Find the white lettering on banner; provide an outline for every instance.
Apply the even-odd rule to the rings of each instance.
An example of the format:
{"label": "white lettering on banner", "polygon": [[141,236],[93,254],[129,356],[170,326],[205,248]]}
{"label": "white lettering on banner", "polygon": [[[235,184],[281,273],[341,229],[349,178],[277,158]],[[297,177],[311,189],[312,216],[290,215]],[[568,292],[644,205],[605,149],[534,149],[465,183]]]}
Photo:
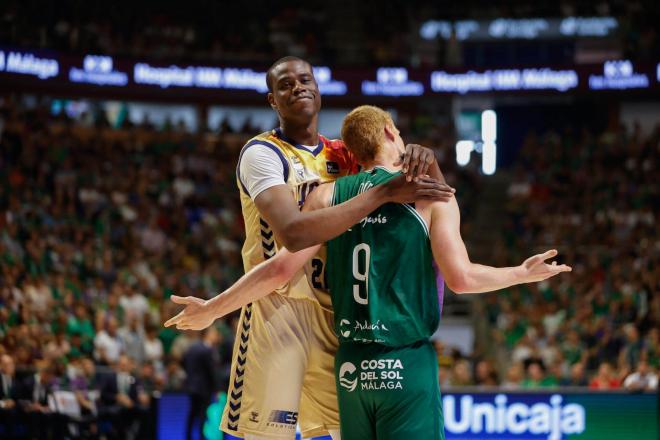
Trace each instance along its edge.
{"label": "white lettering on banner", "polygon": [[377,69],[377,82],[365,80],[362,83],[361,89],[363,94],[371,96],[375,95],[390,96],[421,96],[424,92],[424,87],[421,82],[408,80],[408,72],[406,68],[400,67],[386,68],[385,67]]}
{"label": "white lettering on banner", "polygon": [[443,71],[435,71],[431,73],[431,89],[436,92],[444,92],[464,94],[470,92],[479,92],[505,90],[534,90],[551,89],[563,92],[578,86],[579,79],[576,70],[553,70],[549,68],[539,68],[537,69],[511,69],[489,70],[482,73],[471,71],[464,73],[450,73]]}
{"label": "white lettering on banner", "polygon": [[10,73],[23,74],[36,76],[40,79],[44,80],[58,75],[59,71],[59,64],[56,59],[44,58],[40,58],[30,53],[12,52],[5,53],[4,51],[0,51],[0,69]]}
{"label": "white lettering on banner", "polygon": [[183,68],[174,65],[167,67],[154,67],[144,63],[137,63],[134,68],[134,81],[139,84],[159,85],[162,89],[172,86],[184,87],[217,88],[247,90],[254,90],[258,92],[267,92],[266,72],[258,72],[245,68],[226,68],[195,66],[190,66]]}
{"label": "white lettering on banner", "polygon": [[494,399],[494,403],[486,402],[475,403],[473,397],[469,395],[463,395],[460,399],[460,417],[459,419],[455,396],[449,395],[443,397],[443,406],[445,418],[445,429],[453,434],[473,433],[502,434],[508,433],[517,434],[547,435],[547,440],[561,440],[564,435],[577,434],[584,432],[586,424],[584,406],[577,404],[562,405],[562,397],[556,394],[551,396],[548,403],[541,402],[530,405],[520,402],[508,404],[506,395],[498,394]]}
{"label": "white lettering on banner", "polygon": [[603,75],[589,75],[589,88],[593,90],[615,89],[620,90],[638,88],[648,88],[650,82],[648,76],[644,74],[635,73],[633,65],[630,60],[619,60],[615,61],[606,61],[603,65]]}
{"label": "white lettering on banner", "polygon": [[330,68],[325,66],[313,67],[313,72],[320,91],[322,95],[345,95],[347,92],[347,86],[345,82],[332,79],[332,72]]}
{"label": "white lettering on banner", "polygon": [[456,38],[461,41],[467,40],[478,41],[513,39],[570,38],[587,36],[592,37],[606,37],[614,33],[618,27],[618,20],[613,17],[573,17],[559,18],[522,18],[518,19],[502,18],[481,21],[471,20],[461,20],[453,22],[445,20],[427,20],[420,27],[419,34],[423,39],[432,40],[439,37],[446,40],[450,39],[453,31]]}
{"label": "white lettering on banner", "polygon": [[266,72],[256,72],[251,69],[241,68],[223,68],[224,79],[222,83],[223,87],[229,89],[235,89],[254,90],[261,93],[265,93],[268,89],[266,81]]}
{"label": "white lettering on banner", "polygon": [[577,36],[604,37],[608,35],[612,32],[617,29],[618,25],[617,19],[612,17],[565,17],[560,24],[560,34],[567,36]]}
{"label": "white lettering on banner", "polygon": [[464,20],[453,22],[440,20],[436,21],[433,20],[423,23],[420,29],[420,35],[425,39],[429,40],[437,38],[439,36],[446,40],[450,38],[453,30],[455,33],[457,39],[461,41],[468,39],[471,35],[473,33],[479,30],[480,24],[474,20]]}
{"label": "white lettering on banner", "polygon": [[534,39],[538,37],[540,33],[545,32],[549,27],[548,20],[535,18],[529,19],[511,19],[499,18],[490,23],[489,28],[489,35],[494,38],[521,39]]}
{"label": "white lettering on banner", "polygon": [[145,84],[158,85],[163,88],[167,88],[172,85],[189,87],[193,85],[193,73],[192,68],[182,69],[176,66],[165,67],[163,68],[153,67],[147,64],[141,63],[137,63],[134,67],[134,81],[139,84]]}
{"label": "white lettering on banner", "polygon": [[108,85],[117,86],[125,86],[128,82],[128,75],[124,72],[117,71],[113,70],[113,58],[108,56],[86,55],[83,60],[83,69],[72,67],[69,71],[69,80],[73,82],[82,83],[87,83],[102,86]]}

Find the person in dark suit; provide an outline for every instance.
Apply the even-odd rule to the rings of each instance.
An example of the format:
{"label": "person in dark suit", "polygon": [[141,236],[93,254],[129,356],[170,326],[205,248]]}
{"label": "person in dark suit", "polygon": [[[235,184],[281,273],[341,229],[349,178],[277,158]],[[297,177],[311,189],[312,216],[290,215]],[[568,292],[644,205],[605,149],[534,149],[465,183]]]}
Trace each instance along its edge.
{"label": "person in dark suit", "polygon": [[49,405],[49,396],[59,389],[59,385],[55,367],[49,360],[41,360],[38,365],[36,373],[25,378],[21,386],[21,390],[19,393],[21,405],[28,425],[28,431],[31,438],[46,439],[63,439],[67,417],[52,410]]}
{"label": "person in dark suit", "polygon": [[101,419],[110,420],[113,428],[113,434],[116,438],[127,439],[135,438],[139,430],[139,425],[144,408],[141,406],[140,386],[132,371],[132,360],[123,354],[114,367],[114,371],[108,374],[101,380],[100,393],[100,405],[99,412]]}
{"label": "person in dark suit", "polygon": [[207,409],[211,402],[212,397],[217,387],[215,379],[215,371],[217,355],[217,347],[220,341],[220,335],[214,327],[209,327],[204,331],[202,339],[193,343],[184,354],[183,365],[186,375],[185,387],[190,399],[190,407],[187,419],[186,436],[187,440],[191,440],[194,422],[199,421],[200,439],[204,439],[203,430]]}
{"label": "person in dark suit", "polygon": [[20,385],[15,376],[15,363],[11,356],[5,354],[0,357],[0,432],[10,437],[15,434],[12,429],[16,424],[17,417],[19,416],[17,402],[20,397]]}

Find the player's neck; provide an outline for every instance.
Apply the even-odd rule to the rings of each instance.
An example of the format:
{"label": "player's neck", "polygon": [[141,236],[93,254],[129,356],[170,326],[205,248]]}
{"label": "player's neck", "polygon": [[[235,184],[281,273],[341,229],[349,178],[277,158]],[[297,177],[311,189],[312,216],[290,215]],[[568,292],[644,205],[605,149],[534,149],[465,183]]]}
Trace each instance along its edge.
{"label": "player's neck", "polygon": [[380,167],[385,168],[391,171],[401,171],[400,157],[391,150],[384,150],[378,153],[374,159],[374,160],[367,163],[362,164],[365,170],[370,170],[376,167]]}
{"label": "player's neck", "polygon": [[281,129],[284,136],[298,144],[307,145],[315,145],[319,143],[318,122],[317,117],[314,117],[309,123],[301,124],[297,122],[291,121],[280,120]]}

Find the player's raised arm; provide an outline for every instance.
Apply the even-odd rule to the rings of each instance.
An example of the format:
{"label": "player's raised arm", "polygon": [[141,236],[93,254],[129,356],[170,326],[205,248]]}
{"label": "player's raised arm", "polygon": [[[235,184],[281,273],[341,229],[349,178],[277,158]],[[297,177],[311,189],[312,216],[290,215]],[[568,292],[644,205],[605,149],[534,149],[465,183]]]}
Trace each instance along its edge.
{"label": "player's raised arm", "polygon": [[498,268],[472,263],[469,258],[465,245],[460,234],[460,214],[457,200],[453,199],[446,203],[432,203],[430,207],[431,211],[431,223],[430,227],[431,241],[434,257],[450,289],[457,293],[477,293],[493,291],[518,284],[536,282],[549,278],[562,272],[571,272],[570,266],[544,263],[557,255],[557,250],[551,250],[531,257],[518,266]]}
{"label": "player's raised arm", "polygon": [[260,193],[254,200],[260,213],[272,228],[276,236],[285,247],[294,252],[314,245],[323,243],[341,234],[377,208],[387,202],[408,203],[428,199],[446,201],[454,197],[452,188],[431,178],[422,177],[415,182],[407,183],[402,175],[386,184],[377,186],[342,204],[313,211],[300,211],[291,195],[291,190],[284,185],[274,186]]}
{"label": "player's raised arm", "polygon": [[[186,297],[172,296],[171,300],[175,303],[185,305],[185,309],[172,318],[165,322],[165,326],[174,326],[181,330],[201,330],[209,326],[217,319],[265,296],[290,281],[293,276],[318,252],[320,245],[316,245],[297,252],[292,252],[285,248],[280,249],[274,257],[261,263],[245,274],[232,286],[220,294],[208,300],[190,296]],[[303,209],[304,213],[330,206],[334,182],[320,186],[310,194]]]}

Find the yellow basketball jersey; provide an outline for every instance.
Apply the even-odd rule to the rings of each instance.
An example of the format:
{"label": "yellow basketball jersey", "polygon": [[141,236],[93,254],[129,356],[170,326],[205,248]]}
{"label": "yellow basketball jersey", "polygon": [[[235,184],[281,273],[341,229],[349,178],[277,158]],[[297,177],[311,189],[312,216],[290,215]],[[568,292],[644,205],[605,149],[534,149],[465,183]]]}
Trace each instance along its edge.
{"label": "yellow basketball jersey", "polygon": [[[358,168],[357,163],[341,141],[328,139],[322,136],[316,149],[312,151],[287,139],[279,128],[258,135],[248,141],[242,149],[241,154],[255,144],[261,144],[276,152],[282,162],[284,170],[284,180],[291,190],[291,194],[301,209],[308,194],[320,184],[333,181],[340,177],[357,172]],[[237,178],[245,226],[246,237],[242,250],[243,263],[246,272],[263,261],[275,255],[280,246],[267,222],[263,219],[240,179],[240,173],[237,168]],[[324,308],[331,310],[331,301],[327,291],[327,284],[325,278],[325,266],[326,250],[324,245],[319,252],[288,284],[277,290],[279,294],[290,297],[316,300]]]}

